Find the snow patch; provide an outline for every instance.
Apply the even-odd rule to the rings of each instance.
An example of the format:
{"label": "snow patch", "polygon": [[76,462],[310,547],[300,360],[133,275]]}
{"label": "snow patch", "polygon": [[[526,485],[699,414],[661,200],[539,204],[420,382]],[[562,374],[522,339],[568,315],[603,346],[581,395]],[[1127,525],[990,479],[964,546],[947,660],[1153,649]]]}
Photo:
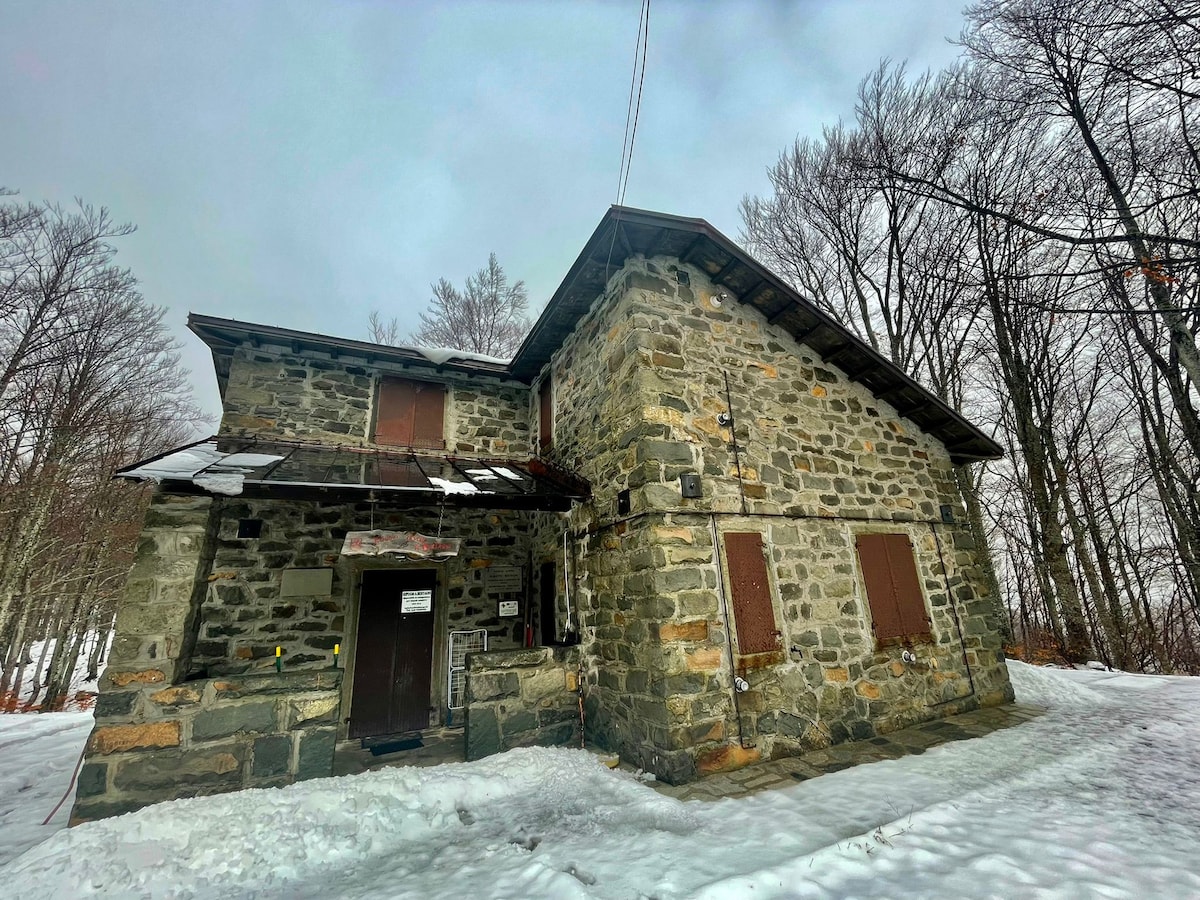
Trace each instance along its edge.
{"label": "snow patch", "polygon": [[469,482],[456,482],[437,477],[429,477],[429,482],[446,494],[471,494],[478,493],[479,489],[473,484]]}
{"label": "snow patch", "polygon": [[406,348],[422,355],[429,361],[439,365],[455,360],[493,364],[499,366],[506,366],[511,362],[511,358],[502,358],[450,348],[430,348],[408,347]]}
{"label": "snow patch", "polygon": [[1073,681],[1065,671],[1040,667],[1015,660],[1006,660],[1017,702],[1046,707],[1076,707],[1089,706],[1106,702],[1104,697],[1091,688]]}
{"label": "snow patch", "polygon": [[244,475],[232,473],[206,473],[193,476],[192,480],[195,485],[211,492],[229,496],[236,496],[242,494],[244,483]]}
{"label": "snow patch", "polygon": [[[68,897],[275,898],[575,898],[686,898],[997,897],[1199,897],[1194,847],[1200,830],[1200,679],[1039,668],[1008,662],[1019,700],[1049,706],[1045,716],[977,739],[952,742],[913,756],[860,766],[739,799],[679,802],[606,767],[585,751],[529,748],[470,763],[401,769],[159,804],[129,815],[64,830],[0,868],[0,884],[21,900]],[[64,786],[86,731],[67,741],[45,716],[0,716],[0,847],[19,853],[32,833],[9,828],[13,816],[40,821]],[[40,733],[6,731],[4,719],[31,719]],[[44,780],[39,766],[53,762],[55,769]]]}

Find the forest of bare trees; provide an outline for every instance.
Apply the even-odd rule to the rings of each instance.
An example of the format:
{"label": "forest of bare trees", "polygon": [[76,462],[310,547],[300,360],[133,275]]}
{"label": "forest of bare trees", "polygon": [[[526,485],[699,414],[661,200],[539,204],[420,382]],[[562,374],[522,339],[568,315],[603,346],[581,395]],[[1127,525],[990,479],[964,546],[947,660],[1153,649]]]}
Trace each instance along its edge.
{"label": "forest of bare trees", "polygon": [[1200,3],[1144,0],[989,0],[969,8],[960,61],[949,70],[917,76],[887,62],[861,83],[854,121],[828,127],[820,138],[798,140],[771,169],[772,195],[743,201],[744,239],[759,256],[947,401],[995,433],[1008,456],[961,479],[972,526],[991,548],[1012,636],[1028,650],[1144,671],[1200,672],[1200,301],[1197,272],[1200,241]]}
{"label": "forest of bare trees", "polygon": [[95,679],[111,630],[116,603],[130,564],[147,496],[144,488],[111,478],[117,468],[182,442],[198,419],[187,378],[163,320],[163,310],[144,301],[130,272],[114,265],[115,242],[133,229],[112,223],[107,211],[80,204],[72,209],[18,202],[9,192],[0,192],[0,351],[0,707],[12,708],[23,695],[26,707],[59,708],[65,703],[76,658],[86,657],[87,677]]}

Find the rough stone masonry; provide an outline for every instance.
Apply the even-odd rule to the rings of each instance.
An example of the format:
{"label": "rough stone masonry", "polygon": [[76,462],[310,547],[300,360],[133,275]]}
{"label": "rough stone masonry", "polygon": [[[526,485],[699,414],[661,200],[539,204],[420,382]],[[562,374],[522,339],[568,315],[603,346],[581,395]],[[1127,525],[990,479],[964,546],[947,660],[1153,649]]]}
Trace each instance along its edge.
{"label": "rough stone masonry", "polygon": [[[957,523],[966,520],[945,447],[752,309],[726,299],[699,269],[662,258],[630,260],[551,362],[557,390],[555,459],[590,479],[594,499],[572,515],[586,663],[588,736],[671,782],[902,728],[918,721],[1012,700],[980,555],[964,525],[941,523],[940,507],[950,505]],[[900,533],[911,539],[934,639],[911,647],[877,647],[854,550],[854,537],[867,532]],[[730,532],[760,533],[766,549],[780,652],[752,657],[740,652],[730,624],[721,548]],[[693,472],[702,476],[702,498],[683,499],[678,478]],[[732,411],[741,458],[734,457],[730,430],[719,417]],[[616,514],[617,494],[629,491],[630,513]]]}
{"label": "rough stone masonry", "polygon": [[[337,555],[345,532],[379,525],[462,536],[467,553],[443,568],[437,641],[452,627],[487,629],[491,650],[517,650],[522,640],[513,620],[498,620],[482,589],[488,564],[557,563],[559,624],[575,618],[582,644],[569,651],[485,655],[470,666],[475,749],[577,739],[578,696],[566,689],[567,672],[581,672],[586,737],[670,782],[896,730],[920,721],[1011,699],[980,553],[970,540],[946,448],[757,312],[723,295],[702,270],[667,257],[632,257],[545,366],[554,387],[554,440],[547,459],[589,480],[593,496],[567,515],[482,509],[385,509],[376,504],[158,494],[149,511],[120,614],[72,819],[98,818],[164,799],[327,774],[348,713],[349,689],[332,648],[353,654],[358,567]],[[321,358],[263,345],[233,350],[221,433],[371,445],[371,409],[383,370],[356,359]],[[529,456],[537,415],[537,389],[508,378],[426,370],[422,377],[445,380],[447,449],[460,454]],[[870,533],[900,534],[911,542],[932,639],[894,647],[876,641],[855,547],[855,537]],[[779,640],[771,652],[746,653],[732,611],[727,543],[731,534],[757,534],[765,548],[771,625]],[[286,572],[329,569],[328,589],[313,595],[281,593]],[[701,496],[682,497],[680,475],[699,475]],[[239,521],[260,521],[259,538],[238,538]],[[439,642],[434,656],[444,675],[445,647]]]}

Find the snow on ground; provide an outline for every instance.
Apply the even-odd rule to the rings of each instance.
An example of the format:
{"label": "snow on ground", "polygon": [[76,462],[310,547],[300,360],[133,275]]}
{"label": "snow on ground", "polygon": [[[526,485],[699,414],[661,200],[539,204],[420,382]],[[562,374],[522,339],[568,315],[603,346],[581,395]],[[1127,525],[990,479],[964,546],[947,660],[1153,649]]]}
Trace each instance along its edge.
{"label": "snow on ground", "polygon": [[[421,769],[400,769],[156,805],[133,814],[60,832],[0,869],[0,882],[17,897],[327,898],[462,897],[662,898],[1013,897],[1200,897],[1200,680],[1103,672],[1039,669],[1012,661],[1010,668],[1020,701],[1049,705],[1047,716],[984,738],[943,745],[919,756],[857,767],[745,799],[683,803],[664,796],[578,751],[529,748],[476,762]],[[25,746],[36,749],[43,740],[30,735]]]}
{"label": "snow on ground", "polygon": [[[66,826],[73,797],[69,798],[47,826],[40,825],[67,789],[74,768],[93,723],[92,712],[67,712],[44,714],[29,713],[0,715],[0,867]],[[7,883],[0,876],[0,885]]]}

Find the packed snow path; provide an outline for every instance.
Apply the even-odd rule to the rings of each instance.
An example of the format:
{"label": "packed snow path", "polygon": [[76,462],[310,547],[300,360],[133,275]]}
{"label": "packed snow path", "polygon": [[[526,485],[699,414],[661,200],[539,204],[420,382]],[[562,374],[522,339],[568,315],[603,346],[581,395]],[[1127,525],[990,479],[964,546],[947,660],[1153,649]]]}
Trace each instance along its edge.
{"label": "packed snow path", "polygon": [[93,724],[93,715],[90,711],[46,714],[31,713],[0,715],[0,866],[64,828],[68,820],[73,797],[69,797],[49,824],[41,825],[67,789],[74,769]]}
{"label": "packed snow path", "polygon": [[1052,707],[1045,717],[980,739],[950,743],[919,756],[861,766],[744,799],[680,803],[576,751],[531,749],[472,763],[421,769],[399,769],[159,805],[125,816],[61,832],[0,869],[0,884],[20,898],[83,897],[263,898],[686,897],[1200,897],[1200,680],[1045,669],[1010,663],[1019,700]]}

